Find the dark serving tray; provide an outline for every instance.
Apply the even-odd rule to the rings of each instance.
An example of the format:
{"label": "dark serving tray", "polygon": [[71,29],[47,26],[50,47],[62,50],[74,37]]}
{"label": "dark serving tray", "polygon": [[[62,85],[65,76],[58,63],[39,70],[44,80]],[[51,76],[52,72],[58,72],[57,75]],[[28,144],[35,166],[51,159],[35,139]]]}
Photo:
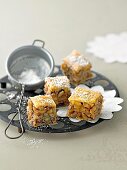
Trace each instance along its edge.
{"label": "dark serving tray", "polygon": [[[26,102],[28,97],[31,96],[39,95],[43,94],[43,89],[38,89],[35,91],[26,91],[24,95],[25,96],[24,99],[27,99],[23,102],[22,109],[22,120],[24,128],[24,130],[40,132],[47,133],[61,133],[77,131],[84,129],[89,128],[104,121],[103,119],[99,119],[98,122],[94,123],[90,123],[85,121],[78,122],[76,123],[71,121],[67,118],[63,117],[64,118],[58,117],[58,124],[53,126],[42,126],[35,128],[30,125],[27,120],[26,109]],[[0,108],[0,119],[1,119],[6,122],[9,123],[10,119],[9,120],[10,115],[17,112],[17,105],[18,101],[17,97],[20,93],[20,89],[16,89],[13,85],[12,86],[10,81],[9,81],[7,76],[6,76],[1,79],[0,78],[0,83],[1,87],[0,90],[0,94],[5,94],[9,93],[14,92],[16,93],[15,97],[11,99],[6,98],[5,100],[0,101],[0,107],[1,109],[1,105],[5,104],[9,105],[11,109],[10,110],[2,111]],[[116,91],[116,96],[120,97],[119,96],[119,93],[117,88],[109,79],[102,75],[94,71],[93,72],[93,78],[89,80],[85,83],[87,86],[91,87],[95,85],[99,85],[103,86],[105,90],[111,90],[115,89]],[[62,73],[60,69],[60,66],[55,66],[55,68],[53,76],[62,75]],[[20,128],[19,120],[13,120],[11,124],[14,126],[18,127],[19,130]]]}

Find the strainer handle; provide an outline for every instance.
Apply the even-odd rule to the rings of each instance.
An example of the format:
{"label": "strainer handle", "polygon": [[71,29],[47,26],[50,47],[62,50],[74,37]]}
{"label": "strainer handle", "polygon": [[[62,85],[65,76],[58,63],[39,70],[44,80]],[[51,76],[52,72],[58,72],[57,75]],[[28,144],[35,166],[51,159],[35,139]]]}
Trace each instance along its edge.
{"label": "strainer handle", "polygon": [[42,46],[40,47],[44,48],[45,42],[41,40],[37,39],[33,41],[32,45],[35,45],[36,42],[38,42],[42,43]]}
{"label": "strainer handle", "polygon": [[[16,139],[21,137],[24,133],[24,129],[23,124],[21,118],[21,106],[24,94],[24,92],[25,86],[23,85],[20,86],[22,87],[21,92],[20,99],[18,104],[17,111],[13,117],[10,121],[8,125],[5,130],[5,136],[10,139]],[[21,134],[15,137],[9,136],[7,133],[7,131],[12,123],[12,122],[18,113],[19,117],[19,121],[21,132]]]}

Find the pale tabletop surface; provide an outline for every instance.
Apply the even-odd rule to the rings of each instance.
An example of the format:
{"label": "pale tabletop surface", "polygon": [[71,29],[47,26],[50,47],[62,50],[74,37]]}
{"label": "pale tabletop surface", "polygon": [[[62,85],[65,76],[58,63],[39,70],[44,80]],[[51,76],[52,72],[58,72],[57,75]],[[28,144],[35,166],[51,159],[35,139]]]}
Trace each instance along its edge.
{"label": "pale tabletop surface", "polygon": [[[127,92],[127,79],[125,78],[127,70],[127,64],[114,63],[112,64],[107,64],[102,60],[89,56],[88,56],[93,64],[93,69],[98,72],[99,72],[106,76],[114,82],[118,88],[121,96],[125,101],[123,104],[123,110],[114,114],[113,119],[104,122],[94,127],[74,133],[62,134],[47,134],[28,132],[21,138],[16,140],[9,140],[4,135],[4,130],[7,125],[6,123],[0,120],[0,170],[34,170],[36,169],[41,170],[54,170],[58,169],[63,170],[82,170],[86,169],[93,170],[93,169],[98,170],[98,169],[105,170],[109,169],[118,170],[127,170],[127,104],[126,100]],[[5,0],[5,1],[0,0],[0,77],[6,75],[5,68],[5,62],[8,55],[15,49],[20,46],[27,44],[31,44],[33,40],[38,38],[43,40],[47,43],[45,47],[51,52],[55,59],[56,64],[60,64],[63,57],[64,57],[74,49],[76,49],[85,54],[86,42],[91,40],[98,35],[104,35],[107,33],[118,33],[127,30],[127,22],[126,18],[127,14],[127,0],[51,0],[25,0],[19,1],[15,0],[9,1]],[[13,127],[9,130],[11,135],[17,135],[17,129]]]}

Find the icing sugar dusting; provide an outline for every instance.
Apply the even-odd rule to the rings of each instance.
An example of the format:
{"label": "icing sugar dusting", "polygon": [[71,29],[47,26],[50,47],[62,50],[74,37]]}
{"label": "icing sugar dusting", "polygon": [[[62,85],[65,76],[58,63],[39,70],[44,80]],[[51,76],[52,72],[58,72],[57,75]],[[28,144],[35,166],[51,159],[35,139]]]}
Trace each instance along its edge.
{"label": "icing sugar dusting", "polygon": [[67,77],[65,76],[59,76],[55,77],[49,77],[45,79],[45,80],[49,86],[63,87],[65,87],[69,88],[70,87],[70,83]]}
{"label": "icing sugar dusting", "polygon": [[25,137],[20,141],[23,141],[21,142],[30,148],[33,149],[37,149],[43,144],[46,142],[49,142],[47,140],[42,138],[39,139],[35,138]]}
{"label": "icing sugar dusting", "polygon": [[89,64],[88,60],[82,55],[78,56],[67,56],[67,58],[71,63],[75,63],[82,66]]}
{"label": "icing sugar dusting", "polygon": [[54,102],[51,96],[49,95],[44,95],[46,96],[41,95],[37,96],[31,97],[30,98],[34,104],[35,102],[39,103],[38,102],[45,104],[54,104]]}
{"label": "icing sugar dusting", "polygon": [[15,91],[7,91],[5,94],[7,95],[7,99],[12,99],[16,96],[17,92]]}

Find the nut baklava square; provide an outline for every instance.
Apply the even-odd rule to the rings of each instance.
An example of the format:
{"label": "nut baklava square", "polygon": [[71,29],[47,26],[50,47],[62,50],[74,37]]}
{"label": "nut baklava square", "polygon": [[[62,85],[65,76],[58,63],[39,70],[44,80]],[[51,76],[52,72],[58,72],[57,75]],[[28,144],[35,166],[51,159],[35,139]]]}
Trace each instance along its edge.
{"label": "nut baklava square", "polygon": [[46,94],[51,95],[57,106],[58,105],[62,104],[67,105],[68,103],[68,99],[71,94],[70,89],[70,83],[69,79],[65,76],[59,76],[55,77],[49,77],[45,79],[45,83],[44,90]]}
{"label": "nut baklava square", "polygon": [[91,69],[92,65],[91,64],[84,56],[85,55],[79,54],[81,53],[75,50],[73,50],[72,53],[63,59],[63,63],[61,64],[61,68],[64,75],[66,75],[69,79],[71,84],[75,85],[75,86],[81,83],[83,83],[87,80],[91,78],[92,78],[92,74]]}
{"label": "nut baklava square", "polygon": [[103,97],[100,92],[96,92],[89,89],[85,89],[80,87],[76,87],[75,90],[69,98],[69,106],[67,116],[71,118],[75,118],[81,120],[92,120],[96,118],[99,114],[101,114],[102,105],[103,101]]}
{"label": "nut baklava square", "polygon": [[45,125],[56,124],[57,115],[56,112],[56,105],[51,96],[47,95],[38,95],[40,96],[31,97],[28,99],[27,112],[28,120],[30,124],[34,127],[39,127],[37,126]]}

